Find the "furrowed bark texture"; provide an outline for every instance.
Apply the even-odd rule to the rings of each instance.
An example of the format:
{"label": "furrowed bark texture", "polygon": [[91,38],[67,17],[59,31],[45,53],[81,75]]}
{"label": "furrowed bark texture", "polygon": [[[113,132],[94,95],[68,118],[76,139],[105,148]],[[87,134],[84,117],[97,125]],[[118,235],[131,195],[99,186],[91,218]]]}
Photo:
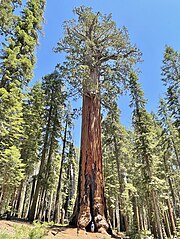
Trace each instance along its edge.
{"label": "furrowed bark texture", "polygon": [[80,165],[78,190],[77,207],[76,213],[78,213],[77,222],[78,228],[85,229],[89,224],[92,220],[95,224],[96,230],[100,232],[106,231],[109,226],[107,222],[106,215],[106,208],[104,194],[104,184],[102,168],[102,160],[101,137],[101,122],[100,107],[100,103],[99,99],[97,95],[89,95],[91,96],[84,95],[83,98],[82,123],[81,146]]}

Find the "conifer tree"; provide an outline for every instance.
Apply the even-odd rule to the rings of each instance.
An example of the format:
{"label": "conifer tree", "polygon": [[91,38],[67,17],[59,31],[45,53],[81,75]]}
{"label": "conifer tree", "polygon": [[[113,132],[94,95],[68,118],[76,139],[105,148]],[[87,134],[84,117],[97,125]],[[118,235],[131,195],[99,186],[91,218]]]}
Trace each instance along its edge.
{"label": "conifer tree", "polygon": [[[132,177],[133,168],[131,167],[132,155],[132,144],[129,132],[121,125],[120,120],[120,114],[116,102],[113,102],[113,108],[109,110],[107,115],[102,122],[103,130],[103,156],[104,168],[106,191],[106,195],[108,202],[108,207],[110,216],[113,222],[113,228],[117,228],[117,232],[124,231],[128,232],[131,228],[132,214],[132,204],[131,200],[136,190],[132,183]],[[126,180],[128,176],[128,181]]]}
{"label": "conifer tree", "polygon": [[13,82],[8,92],[5,88],[0,88],[0,106],[1,110],[0,117],[0,123],[1,127],[0,134],[0,166],[1,170],[0,177],[0,192],[1,204],[2,208],[1,209],[2,215],[9,205],[12,195],[14,188],[18,186],[20,182],[23,177],[24,165],[22,164],[22,160],[20,156],[20,152],[21,144],[24,138],[24,131],[23,126],[24,122],[22,112],[22,104],[21,100],[22,98],[22,94]]}
{"label": "conifer tree", "polygon": [[[81,148],[78,192],[77,201],[72,222],[82,229],[85,229],[93,220],[97,231],[104,232],[108,229],[107,216],[104,195],[104,182],[102,168],[101,130],[100,98],[103,92],[109,99],[121,91],[120,86],[125,82],[134,63],[136,63],[139,56],[137,48],[131,45],[126,28],[117,29],[116,25],[112,20],[111,15],[104,16],[100,13],[93,13],[91,8],[80,7],[75,9],[74,12],[77,16],[79,20],[66,21],[64,27],[65,36],[58,44],[56,51],[61,52],[66,52],[66,61],[61,69],[73,88],[83,94],[82,119]],[[107,92],[112,92],[108,96]]]}
{"label": "conifer tree", "polygon": [[180,128],[180,109],[179,105],[180,105],[179,99],[180,91],[180,53],[169,46],[167,46],[165,50],[164,55],[162,70],[162,76],[163,76],[162,80],[167,88],[166,94],[166,98],[168,109],[174,119],[176,127]]}
{"label": "conifer tree", "polygon": [[72,125],[73,114],[70,108],[71,108],[70,105],[68,106],[66,106],[66,108],[64,112],[64,119],[62,122],[64,123],[64,127],[63,132],[64,130],[62,137],[62,150],[61,157],[59,174],[58,183],[56,191],[55,205],[54,216],[54,222],[59,223],[60,223],[60,207],[62,211],[63,209],[64,211],[62,200],[61,200],[62,195],[63,173],[64,165],[66,157],[66,149],[67,147],[70,143],[72,139],[71,135],[71,131]]}
{"label": "conifer tree", "polygon": [[8,37],[8,42],[3,49],[1,59],[2,59],[1,66],[0,74],[1,78],[0,83],[0,87],[4,87],[7,89],[9,84],[13,82],[18,86],[22,88],[27,85],[27,84],[32,78],[32,73],[35,63],[35,48],[37,44],[38,40],[38,31],[42,29],[41,24],[43,17],[44,10],[45,4],[45,0],[40,0],[36,1],[35,0],[31,1],[27,1],[26,5],[22,12],[21,17],[19,17],[17,22],[14,27],[12,36]]}
{"label": "conifer tree", "polygon": [[163,132],[165,136],[166,136],[168,141],[170,142],[171,146],[170,148],[173,148],[174,157],[176,166],[180,168],[180,154],[178,144],[179,146],[179,139],[178,130],[176,126],[175,127],[174,122],[172,118],[170,113],[168,111],[168,106],[166,102],[162,99],[160,100],[159,111],[160,123],[163,129]]}
{"label": "conifer tree", "polygon": [[7,36],[8,34],[12,34],[13,28],[16,23],[16,22],[18,18],[14,13],[15,9],[22,4],[21,0],[1,0],[0,3],[0,34],[3,35]]}
{"label": "conifer tree", "polygon": [[[63,111],[65,106],[66,94],[64,90],[64,84],[59,73],[55,70],[53,73],[48,75],[43,78],[42,87],[44,91],[45,97],[45,101],[44,105],[45,109],[44,120],[45,124],[43,130],[42,149],[40,157],[40,164],[37,182],[31,207],[29,212],[28,219],[32,221],[39,216],[44,200],[46,192],[48,182],[48,178],[49,170],[51,169],[53,160],[58,148],[58,140],[61,136],[61,131],[63,116]],[[37,208],[39,204],[39,209]],[[39,198],[39,194],[41,195]]]}
{"label": "conifer tree", "polygon": [[169,187],[169,194],[172,199],[173,208],[175,217],[178,218],[180,214],[180,197],[179,193],[180,189],[179,187],[180,183],[179,178],[179,170],[180,166],[179,161],[179,149],[180,141],[178,131],[169,113],[168,114],[167,106],[166,102],[162,99],[160,100],[159,111],[159,117],[158,122],[161,128],[160,142],[161,150],[163,153],[164,165],[164,169],[166,173]]}
{"label": "conifer tree", "polygon": [[44,116],[43,118],[44,110],[44,98],[45,100],[44,92],[42,89],[42,84],[36,82],[29,92],[24,95],[23,107],[24,131],[25,136],[21,146],[21,155],[22,161],[25,165],[25,176],[24,181],[23,179],[19,188],[19,193],[18,201],[16,206],[18,213],[18,217],[21,217],[23,212],[23,205],[25,198],[25,193],[27,189],[27,185],[29,181],[33,181],[33,176],[34,171],[38,164],[39,160],[40,149],[42,142],[42,134],[44,122]]}
{"label": "conifer tree", "polygon": [[161,168],[163,163],[161,150],[159,148],[159,137],[158,133],[159,129],[155,123],[153,119],[152,115],[148,114],[145,108],[145,102],[142,91],[138,82],[137,74],[136,76],[133,72],[130,80],[131,102],[131,106],[134,107],[133,116],[133,121],[135,137],[135,147],[134,151],[139,165],[141,180],[140,178],[136,179],[137,194],[141,201],[141,205],[145,210],[148,217],[148,221],[144,223],[146,230],[150,230],[152,234],[154,234],[155,238],[166,238],[166,231],[167,227],[165,228],[164,220],[162,210],[163,212],[163,200],[168,196],[167,192],[168,184],[167,186],[165,171]]}
{"label": "conifer tree", "polygon": [[[23,95],[22,90],[32,78],[32,72],[35,62],[34,53],[38,38],[38,30],[41,29],[41,24],[44,10],[45,2],[44,0],[40,1],[27,1],[24,9],[21,14],[14,23],[12,33],[2,51],[0,67],[0,106],[5,111],[1,111],[0,122],[2,129],[0,133],[1,143],[1,153],[0,162],[4,162],[5,157],[7,165],[10,163],[11,159],[5,155],[7,152],[8,156],[11,149],[15,149],[15,154],[14,161],[18,162],[22,162],[21,151],[22,143],[24,139],[24,122],[22,109]],[[19,184],[14,184],[14,195],[16,195]],[[8,1],[7,4],[16,3],[20,3],[20,1]],[[5,7],[6,3],[3,0],[1,7]],[[3,191],[4,189],[1,190],[1,195],[5,195]],[[18,168],[22,171],[22,166]],[[13,201],[15,199],[11,197]],[[11,21],[8,23],[12,24]],[[6,160],[9,159],[9,162]]]}
{"label": "conifer tree", "polygon": [[66,218],[69,219],[72,214],[73,211],[74,201],[75,203],[77,185],[78,167],[78,161],[77,148],[75,147],[73,142],[70,142],[69,145],[69,150],[67,156],[65,177],[64,178],[64,191],[65,195],[63,204],[64,212]]}

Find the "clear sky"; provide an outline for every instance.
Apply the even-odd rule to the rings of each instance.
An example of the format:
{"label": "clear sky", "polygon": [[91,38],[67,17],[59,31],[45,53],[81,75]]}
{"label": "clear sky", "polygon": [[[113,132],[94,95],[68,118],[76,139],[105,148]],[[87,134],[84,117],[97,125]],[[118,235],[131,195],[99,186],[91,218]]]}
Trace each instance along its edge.
{"label": "clear sky", "polygon": [[[164,89],[161,80],[161,70],[163,54],[166,45],[170,45],[177,50],[180,50],[180,0],[47,0],[45,16],[46,24],[45,22],[44,31],[45,35],[40,40],[40,45],[37,50],[37,67],[36,65],[34,80],[38,80],[44,75],[52,72],[56,64],[62,60],[61,54],[53,53],[53,48],[61,37],[63,37],[63,21],[75,17],[71,10],[75,7],[82,5],[92,7],[94,11],[99,11],[106,14],[112,13],[112,16],[118,27],[126,26],[129,32],[131,42],[136,44],[143,54],[142,58],[143,60],[139,67],[141,71],[140,77],[140,81],[145,94],[145,98],[148,99],[147,110],[156,112],[158,104],[159,98],[163,96]],[[130,126],[131,119],[129,107],[129,101],[127,97],[122,97],[119,101],[119,105],[122,112],[121,121],[124,126]],[[80,121],[78,121],[76,129],[78,135],[80,132]]]}

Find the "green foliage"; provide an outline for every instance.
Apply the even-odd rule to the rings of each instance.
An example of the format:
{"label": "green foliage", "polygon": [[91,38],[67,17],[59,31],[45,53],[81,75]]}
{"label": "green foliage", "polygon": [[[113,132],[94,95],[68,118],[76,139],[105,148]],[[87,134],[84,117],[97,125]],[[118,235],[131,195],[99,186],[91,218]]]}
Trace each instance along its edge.
{"label": "green foliage", "polygon": [[21,0],[1,0],[0,3],[0,34],[3,35],[3,34],[7,35],[11,33],[12,33],[13,28],[16,23],[18,19],[18,18],[14,13],[15,9],[21,5],[22,4]]}
{"label": "green foliage", "polygon": [[19,90],[15,85],[14,83],[10,85],[9,91],[8,91],[4,88],[0,88],[0,106],[2,110],[0,114],[1,133],[0,131],[0,133],[2,138],[1,139],[0,146],[2,150],[5,146],[5,144],[10,146],[14,145],[18,146],[19,145],[19,141],[20,137],[21,139],[23,138],[22,133],[23,135],[23,121],[24,123],[22,116],[22,105],[21,101],[22,97],[22,93]]}
{"label": "green foliage", "polygon": [[77,20],[65,21],[64,26],[64,37],[57,45],[56,52],[66,52],[66,60],[63,66],[59,66],[60,71],[62,72],[72,87],[72,91],[76,90],[77,91],[88,95],[101,94],[102,101],[105,105],[110,107],[113,100],[122,92],[123,84],[125,85],[134,64],[139,60],[140,54],[137,48],[130,43],[128,33],[126,28],[120,29],[117,28],[115,23],[112,19],[112,15],[102,15],[100,12],[94,13],[91,8],[85,7],[74,8],[74,12],[78,18]]}
{"label": "green foliage", "polygon": [[45,97],[44,92],[40,83],[37,83],[32,87],[28,93],[26,93],[24,97],[23,108],[24,128],[26,137],[25,138],[22,143],[21,150],[21,154],[23,161],[26,165],[26,174],[27,176],[31,174],[36,166],[39,160],[39,149],[42,144],[42,137],[43,127],[45,123],[43,115],[44,115],[44,105]]}
{"label": "green foliage", "polygon": [[103,142],[103,161],[104,165],[105,185],[105,190],[109,212],[112,218],[114,210],[119,211],[117,207],[120,203],[121,216],[127,219],[129,223],[132,221],[132,214],[133,216],[132,207],[132,196],[136,193],[136,189],[132,183],[132,169],[131,165],[132,155],[132,144],[131,139],[130,132],[123,127],[120,122],[120,112],[118,108],[116,103],[114,102],[112,109],[108,112],[105,118],[102,123],[103,131],[102,144]]}
{"label": "green foliage", "polygon": [[180,218],[177,218],[177,235],[176,235],[178,239],[180,236]]}
{"label": "green foliage", "polygon": [[[60,74],[56,70],[50,74],[43,77],[42,82],[42,89],[44,93],[44,102],[43,117],[44,125],[42,128],[42,138],[43,144],[42,142],[43,148],[45,154],[48,154],[48,150],[50,150],[49,153],[46,167],[45,180],[47,185],[46,186],[51,188],[52,184],[54,184],[55,179],[54,175],[57,162],[55,159],[57,157],[59,150],[59,141],[63,140],[63,129],[65,122],[65,114],[67,101],[67,94],[64,87],[64,83],[62,79]],[[54,155],[54,159],[52,159],[52,155]],[[41,156],[43,158],[43,151]],[[47,180],[47,174],[48,176],[48,183]]]}
{"label": "green foliage", "polygon": [[151,232],[147,230],[144,230],[140,232],[135,234],[132,233],[131,238],[134,239],[154,239],[154,237],[151,233]]}
{"label": "green foliage", "polygon": [[16,82],[17,86],[23,88],[32,78],[32,71],[34,67],[35,63],[35,57],[34,53],[38,38],[38,32],[41,28],[41,21],[42,21],[45,4],[45,0],[40,0],[38,1],[27,1],[25,8],[22,12],[22,16],[19,17],[17,22],[13,27],[14,30],[13,35],[8,38],[8,44],[5,44],[2,53],[1,60],[2,58],[0,73],[2,77],[0,84],[1,87],[5,87],[7,90],[9,83]]}
{"label": "green foliage", "polygon": [[[180,54],[171,47],[165,48],[162,70],[163,82],[167,88],[165,99],[160,101],[159,114],[159,119],[146,111],[146,101],[137,76],[132,70],[136,62],[140,60],[141,55],[138,49],[130,43],[127,28],[118,29],[111,15],[103,15],[99,12],[94,13],[91,8],[81,7],[73,9],[77,18],[64,23],[64,38],[57,44],[56,52],[66,52],[66,59],[63,65],[59,65],[51,74],[44,76],[41,83],[37,83],[25,93],[24,88],[33,77],[33,70],[35,63],[35,49],[38,42],[38,35],[42,28],[45,0],[27,0],[23,10],[16,17],[15,10],[22,5],[20,0],[0,0],[0,33],[6,37],[1,56],[0,69],[0,167],[0,213],[9,212],[13,215],[18,212],[20,199],[25,199],[23,211],[32,205],[31,196],[32,179],[36,178],[37,198],[33,197],[36,205],[38,203],[39,217],[43,218],[40,211],[45,212],[47,207],[54,206],[57,184],[61,167],[62,169],[61,185],[59,205],[64,208],[68,219],[72,212],[76,194],[76,187],[78,167],[76,151],[72,142],[71,132],[73,125],[74,114],[67,100],[66,83],[70,84],[72,90],[70,95],[76,92],[92,97],[97,94],[102,104],[108,108],[107,116],[102,120],[102,130],[103,158],[105,182],[105,191],[109,212],[111,219],[118,212],[121,217],[122,228],[125,223],[132,239],[154,238],[149,230],[158,229],[158,222],[164,225],[166,231],[164,212],[170,217],[169,211],[173,210],[174,216],[179,215],[180,211],[179,195],[180,187],[179,169],[180,165],[179,138],[179,76]],[[120,123],[120,112],[115,101],[120,94],[129,88],[131,98],[130,105],[133,109],[133,130],[127,130]],[[32,239],[44,238],[46,234],[46,224],[35,223],[34,227],[17,227],[14,237],[1,232],[0,238],[7,238],[19,239],[23,238]],[[63,157],[60,153],[65,127],[67,126],[67,132]],[[23,198],[21,185],[22,181],[27,187],[25,194]],[[41,164],[39,174],[33,172],[41,160]],[[177,220],[177,237],[180,237],[180,231],[179,220]],[[117,216],[114,217],[115,227],[117,223]],[[167,200],[174,206],[168,207]],[[139,225],[136,217],[139,212]]]}
{"label": "green foliage", "polygon": [[[35,50],[38,40],[38,32],[41,28],[45,4],[45,0],[33,1],[27,0],[25,6],[18,17],[14,16],[14,9],[21,4],[21,0],[6,1],[2,0],[0,4],[1,19],[0,28],[1,33],[7,34],[7,37],[1,53],[0,72],[0,105],[1,109],[0,118],[0,124],[1,128],[0,133],[0,150],[1,148],[0,158],[1,170],[3,171],[0,177],[0,181],[2,205],[0,209],[0,213],[3,213],[2,208],[6,208],[13,203],[13,194],[24,177],[24,172],[32,173],[33,162],[37,160],[37,156],[36,137],[39,132],[34,133],[33,137],[34,143],[32,140],[32,134],[30,135],[30,130],[32,123],[28,125],[27,115],[30,112],[24,111],[23,104],[24,97],[22,91],[32,78],[33,74],[32,72],[35,64]],[[29,152],[25,152],[25,143],[27,143],[27,139],[31,139],[31,144],[36,144],[29,148]],[[36,118],[31,117],[31,121]],[[37,126],[37,122],[33,123]],[[23,165],[28,162],[30,164]]]}
{"label": "green foliage", "polygon": [[17,184],[21,181],[24,176],[24,165],[21,160],[20,157],[20,153],[18,149],[14,146],[13,146],[8,149],[5,149],[1,156],[1,177],[3,177],[3,183],[4,187],[6,185],[13,186]]}
{"label": "green foliage", "polygon": [[168,109],[174,119],[176,127],[180,128],[179,127],[180,125],[180,121],[179,119],[180,115],[180,111],[179,107],[180,103],[179,100],[180,86],[180,79],[179,75],[180,63],[180,53],[169,46],[166,46],[166,48],[164,52],[164,56],[162,70],[162,76],[163,76],[162,80],[167,88],[166,93],[166,98]]}
{"label": "green foliage", "polygon": [[23,126],[24,122],[22,112],[22,104],[21,102],[22,94],[13,82],[9,87],[9,92],[4,88],[0,88],[0,106],[2,110],[0,114],[0,126],[1,124],[0,137],[0,184],[3,189],[4,198],[4,202],[2,204],[2,208],[6,209],[8,206],[8,201],[11,196],[13,192],[13,188],[19,186],[20,182],[24,176],[24,165],[22,162],[20,151],[21,147],[21,143],[24,138],[24,131]]}
{"label": "green foliage", "polygon": [[46,237],[47,236],[47,232],[46,225],[42,224],[38,222],[34,222],[33,225],[33,227],[27,226],[17,226],[15,227],[15,231],[14,235],[9,235],[6,233],[0,233],[0,238],[3,239],[42,239]]}
{"label": "green foliage", "polygon": [[13,238],[9,235],[3,232],[0,232],[0,239],[11,239]]}
{"label": "green foliage", "polygon": [[[136,186],[139,206],[146,208],[151,211],[151,227],[146,228],[153,232],[153,222],[158,229],[157,235],[162,235],[162,227],[160,223],[163,219],[163,215],[160,210],[164,210],[164,199],[169,197],[167,193],[169,188],[166,176],[166,171],[163,164],[167,162],[163,159],[163,154],[161,146],[162,144],[161,137],[162,130],[160,126],[157,122],[157,119],[148,113],[145,108],[145,102],[142,91],[138,82],[138,78],[136,74],[132,73],[130,83],[131,106],[134,108],[133,113],[134,139],[134,150],[135,166],[138,171],[134,176],[133,182]],[[145,238],[145,235],[137,233],[136,236],[138,238]],[[138,208],[137,203],[136,203],[135,207]],[[137,222],[135,220],[135,225]]]}

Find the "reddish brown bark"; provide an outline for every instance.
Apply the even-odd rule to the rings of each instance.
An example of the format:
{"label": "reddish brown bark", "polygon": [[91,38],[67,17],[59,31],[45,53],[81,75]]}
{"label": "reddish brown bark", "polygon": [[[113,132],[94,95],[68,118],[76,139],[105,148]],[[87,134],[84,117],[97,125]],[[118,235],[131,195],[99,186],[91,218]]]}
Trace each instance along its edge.
{"label": "reddish brown bark", "polygon": [[76,209],[76,216],[74,216],[77,222],[77,226],[82,229],[85,229],[89,224],[92,220],[95,224],[96,230],[103,232],[107,230],[109,226],[106,219],[106,207],[104,195],[104,183],[102,167],[102,158],[101,135],[101,124],[100,105],[100,101],[97,95],[84,95],[83,98],[82,123],[81,144],[80,166],[79,177],[78,195]]}

